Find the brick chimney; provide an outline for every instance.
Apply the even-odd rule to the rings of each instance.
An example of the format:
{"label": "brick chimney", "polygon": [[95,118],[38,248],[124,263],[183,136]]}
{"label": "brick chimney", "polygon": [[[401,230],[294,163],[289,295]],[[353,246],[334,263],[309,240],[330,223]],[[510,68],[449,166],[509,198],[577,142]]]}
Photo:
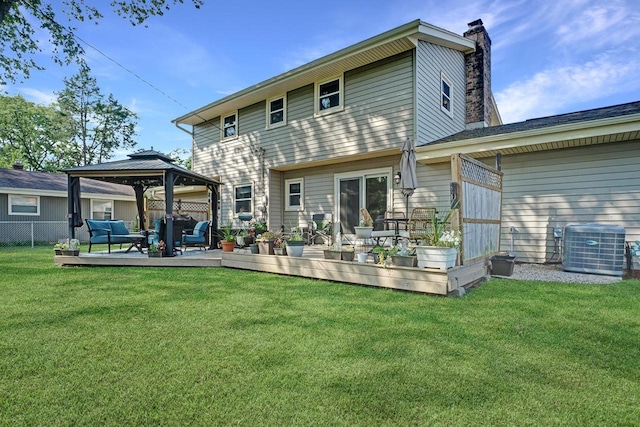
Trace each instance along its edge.
{"label": "brick chimney", "polygon": [[466,79],[466,128],[471,129],[490,126],[491,122],[492,110],[491,98],[492,94],[491,89],[491,41],[481,19],[468,23],[468,30],[464,33],[464,37],[475,42],[476,46],[475,52],[465,55]]}

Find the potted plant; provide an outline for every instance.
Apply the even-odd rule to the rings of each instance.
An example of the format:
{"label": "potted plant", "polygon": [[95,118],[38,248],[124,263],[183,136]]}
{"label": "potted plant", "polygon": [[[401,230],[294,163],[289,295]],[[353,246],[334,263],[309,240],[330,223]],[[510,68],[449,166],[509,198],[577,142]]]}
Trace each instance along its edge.
{"label": "potted plant", "polygon": [[266,223],[263,218],[257,218],[253,224],[252,229],[255,235],[260,235],[268,231],[268,229]]}
{"label": "potted plant", "polygon": [[227,224],[221,228],[221,232],[220,235],[222,239],[221,244],[223,252],[233,252],[236,242],[236,236],[232,228],[231,224]]}
{"label": "potted plant", "polygon": [[287,255],[293,257],[301,257],[303,253],[304,249],[304,244],[305,244],[303,236],[301,231],[297,228],[292,229],[291,235],[287,242]]}
{"label": "potted plant", "polygon": [[259,245],[259,253],[265,255],[274,255],[274,243],[276,239],[280,237],[280,233],[271,232],[269,231],[264,231],[258,239]]}
{"label": "potted plant", "polygon": [[461,234],[459,230],[449,229],[449,221],[454,211],[455,207],[441,218],[438,218],[435,213],[431,214],[431,222],[432,226],[431,231],[419,244],[416,248],[416,252],[418,260],[418,267],[423,268],[436,268],[445,271],[455,265],[457,258],[458,251],[461,241]]}
{"label": "potted plant", "polygon": [[68,239],[67,242],[62,244],[60,249],[61,255],[68,256],[77,256],[79,255],[79,251],[80,243],[78,239]]}
{"label": "potted plant", "polygon": [[286,245],[285,241],[281,238],[276,238],[273,243],[273,250],[275,255],[286,255]]}
{"label": "potted plant", "polygon": [[166,246],[165,242],[161,239],[157,244],[153,243],[149,245],[148,252],[147,251],[148,257],[163,257]]}
{"label": "potted plant", "polygon": [[389,251],[383,247],[379,246],[377,246],[372,249],[373,258],[375,264],[385,265],[386,260],[388,256]]}
{"label": "potted plant", "polygon": [[389,252],[392,262],[395,266],[412,267],[417,267],[417,258],[415,254],[415,249],[408,247],[408,239],[403,239],[399,244],[392,248]]}
{"label": "potted plant", "polygon": [[62,243],[56,243],[54,246],[55,255],[62,255],[63,245]]}
{"label": "potted plant", "polygon": [[354,248],[350,246],[343,246],[337,242],[329,249],[324,250],[324,255],[325,259],[331,259],[347,261],[353,261],[355,255]]}
{"label": "potted plant", "polygon": [[248,232],[245,230],[240,230],[236,236],[236,242],[239,247],[243,247],[246,245],[245,238],[248,237]]}
{"label": "potted plant", "polygon": [[371,234],[373,230],[373,224],[371,219],[368,220],[363,217],[360,219],[359,226],[354,226],[356,237],[356,239],[371,239]]}

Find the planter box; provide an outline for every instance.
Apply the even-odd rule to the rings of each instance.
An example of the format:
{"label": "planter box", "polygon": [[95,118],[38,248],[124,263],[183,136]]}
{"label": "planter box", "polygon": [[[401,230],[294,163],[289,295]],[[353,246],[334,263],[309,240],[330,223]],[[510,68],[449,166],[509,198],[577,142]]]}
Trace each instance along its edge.
{"label": "planter box", "polygon": [[452,248],[429,246],[417,246],[416,251],[418,267],[423,268],[435,268],[444,271],[455,266],[457,255],[457,249]]}
{"label": "planter box", "polygon": [[506,255],[496,255],[491,258],[492,268],[492,275],[506,276],[510,276],[513,274],[515,262],[515,257]]}
{"label": "planter box", "polygon": [[66,256],[78,256],[79,254],[79,250],[61,250],[61,255]]}
{"label": "planter box", "polygon": [[396,255],[392,255],[391,257],[392,261],[395,266],[410,267],[417,267],[418,263],[418,261],[417,256],[408,256]]}
{"label": "planter box", "polygon": [[161,251],[156,251],[154,252],[148,252],[148,257],[155,257],[153,258],[159,257],[163,257],[163,252]]}
{"label": "planter box", "polygon": [[274,255],[274,240],[270,240],[266,242],[262,241],[258,243],[259,247],[259,254],[266,255]]}

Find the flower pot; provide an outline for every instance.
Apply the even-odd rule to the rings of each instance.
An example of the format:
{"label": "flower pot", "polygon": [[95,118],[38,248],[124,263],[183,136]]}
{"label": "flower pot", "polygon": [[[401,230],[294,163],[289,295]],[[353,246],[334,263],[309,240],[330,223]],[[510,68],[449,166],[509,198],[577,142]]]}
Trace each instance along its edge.
{"label": "flower pot", "polygon": [[148,257],[163,257],[163,252],[161,251],[155,251],[151,252],[148,252]]}
{"label": "flower pot", "polygon": [[356,239],[370,239],[373,228],[372,226],[368,227],[358,226],[354,227],[355,231]]}
{"label": "flower pot", "polygon": [[249,245],[250,250],[251,254],[259,254],[259,246],[257,243],[253,243]]}
{"label": "flower pot", "polygon": [[287,244],[287,255],[293,257],[301,257],[303,253],[304,247],[304,241],[288,241]]}
{"label": "flower pot", "polygon": [[276,255],[280,256],[285,255],[285,249],[280,247],[281,248],[274,248],[273,250],[275,255]]}
{"label": "flower pot", "polygon": [[55,255],[62,255],[62,249],[54,249],[55,253]]}
{"label": "flower pot", "polygon": [[506,276],[510,276],[513,274],[515,262],[515,257],[506,255],[498,255],[491,257],[492,271],[492,275]]}
{"label": "flower pot", "polygon": [[344,252],[340,252],[341,254],[341,259],[344,261],[353,261],[355,256],[354,252],[348,251],[350,252],[346,252],[346,251]]}
{"label": "flower pot", "polygon": [[239,247],[244,247],[245,245],[245,236],[241,236],[240,235],[236,236],[236,242]]}
{"label": "flower pot", "polygon": [[328,250],[324,250],[324,258],[327,259],[340,260],[341,258],[341,253],[340,251]]}
{"label": "flower pot", "polygon": [[274,255],[274,239],[271,239],[267,241],[263,241],[259,242],[259,254],[266,255]]}
{"label": "flower pot", "polygon": [[417,246],[416,251],[418,267],[423,268],[433,268],[445,271],[455,265],[457,257],[457,249],[453,248],[429,246]]}
{"label": "flower pot", "polygon": [[359,263],[366,263],[367,261],[368,254],[363,252],[364,253],[359,253],[357,254],[357,258]]}
{"label": "flower pot", "polygon": [[79,250],[75,249],[77,250],[61,250],[61,255],[66,256],[78,256],[79,254]]}
{"label": "flower pot", "polygon": [[234,241],[222,241],[221,244],[223,252],[233,252],[236,242]]}
{"label": "flower pot", "polygon": [[417,267],[418,263],[418,261],[417,256],[392,255],[391,257],[392,261],[395,266],[408,267]]}

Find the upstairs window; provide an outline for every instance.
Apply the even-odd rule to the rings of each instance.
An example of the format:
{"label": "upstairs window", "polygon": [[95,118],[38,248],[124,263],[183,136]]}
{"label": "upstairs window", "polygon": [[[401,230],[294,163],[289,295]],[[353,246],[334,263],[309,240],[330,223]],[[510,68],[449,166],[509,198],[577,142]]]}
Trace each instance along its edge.
{"label": "upstairs window", "polygon": [[304,182],[302,178],[296,179],[285,180],[286,199],[286,210],[296,211],[299,210],[303,210],[304,186]]}
{"label": "upstairs window", "polygon": [[39,209],[40,207],[40,196],[11,195],[11,193],[8,197],[8,205],[9,209],[8,214],[11,215],[23,215],[36,216],[40,215]]}
{"label": "upstairs window", "polygon": [[237,118],[237,111],[222,117],[221,121],[222,133],[222,139],[224,140],[236,138],[238,133]]}
{"label": "upstairs window", "polygon": [[113,202],[109,200],[103,200],[91,199],[91,207],[92,219],[101,220],[109,220],[113,219]]}
{"label": "upstairs window", "polygon": [[322,114],[343,110],[343,82],[342,77],[334,78],[334,79],[316,84],[315,109],[316,114]]}
{"label": "upstairs window", "polygon": [[441,110],[447,114],[452,117],[453,115],[451,96],[452,89],[451,91],[452,86],[450,80],[443,74],[441,74]]}
{"label": "upstairs window", "polygon": [[267,127],[268,129],[286,125],[286,96],[281,96],[279,97],[273,98],[267,101]]}
{"label": "upstairs window", "polygon": [[236,186],[234,189],[234,207],[235,213],[243,213],[247,212],[252,213],[253,211],[252,202],[253,198],[252,189],[252,185],[248,184],[250,185]]}

